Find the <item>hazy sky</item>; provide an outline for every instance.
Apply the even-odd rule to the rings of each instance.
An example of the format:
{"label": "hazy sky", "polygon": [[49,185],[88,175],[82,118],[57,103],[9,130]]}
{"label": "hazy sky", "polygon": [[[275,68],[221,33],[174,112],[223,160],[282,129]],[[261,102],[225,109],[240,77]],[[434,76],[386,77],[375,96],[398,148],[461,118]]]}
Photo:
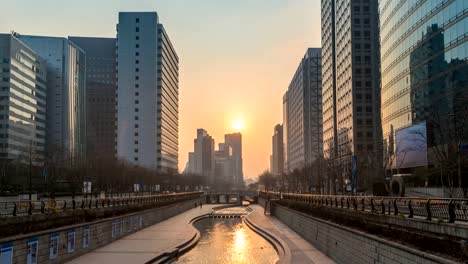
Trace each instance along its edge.
{"label": "hazy sky", "polygon": [[193,150],[193,142],[197,128],[204,128],[214,137],[216,144],[224,140],[224,134],[234,132],[233,123],[236,119],[244,120],[243,146],[244,174],[246,178],[253,178],[269,167],[269,157],[271,153],[271,141],[274,125],[282,122],[282,97],[307,47],[320,47],[320,0],[53,0],[0,0],[3,4],[0,19],[0,32],[4,33],[14,30],[20,33],[57,36],[92,36],[115,37],[115,27],[119,11],[157,11],[180,58],[180,99],[179,170],[183,170],[187,161],[188,152]]}

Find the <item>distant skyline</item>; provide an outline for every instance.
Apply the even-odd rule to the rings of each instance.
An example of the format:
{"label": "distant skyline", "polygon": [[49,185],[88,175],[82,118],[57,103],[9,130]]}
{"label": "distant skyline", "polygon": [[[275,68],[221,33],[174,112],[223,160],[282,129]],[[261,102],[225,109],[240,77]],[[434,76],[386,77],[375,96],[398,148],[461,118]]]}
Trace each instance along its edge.
{"label": "distant skyline", "polygon": [[21,34],[64,36],[115,37],[119,11],[156,11],[165,27],[180,58],[180,86],[179,171],[184,170],[188,157],[188,152],[192,150],[197,128],[204,128],[212,135],[216,143],[222,142],[225,134],[235,132],[240,129],[243,136],[244,179],[253,178],[269,167],[269,157],[271,153],[271,135],[275,125],[282,122],[282,95],[286,90],[296,68],[308,47],[320,47],[320,0],[258,0],[254,1],[244,0],[230,1],[208,0],[129,0],[69,1],[49,0],[37,1],[17,0],[4,5],[0,19],[0,32],[6,33],[13,30]]}

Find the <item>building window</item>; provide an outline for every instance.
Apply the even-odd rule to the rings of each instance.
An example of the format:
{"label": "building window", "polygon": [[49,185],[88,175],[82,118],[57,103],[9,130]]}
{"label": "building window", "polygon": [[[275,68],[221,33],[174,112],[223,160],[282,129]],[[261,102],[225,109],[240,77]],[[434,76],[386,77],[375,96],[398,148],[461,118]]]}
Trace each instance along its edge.
{"label": "building window", "polygon": [[354,6],[354,10],[353,8],[354,12],[360,12],[360,7],[358,6]]}
{"label": "building window", "polygon": [[134,127],[137,128],[140,126],[137,124],[135,124]]}
{"label": "building window", "polygon": [[139,120],[138,116],[136,116],[135,115],[134,120],[138,121],[136,120]]}
{"label": "building window", "polygon": [[138,153],[138,148],[134,149],[134,152],[137,153]]}
{"label": "building window", "polygon": [[137,100],[135,100],[135,104],[139,104],[139,101]]}
{"label": "building window", "polygon": [[139,96],[139,92],[135,92],[135,96]]}
{"label": "building window", "polygon": [[138,32],[140,31],[138,26],[137,28],[136,26],[135,31]]}
{"label": "building window", "polygon": [[135,88],[139,88],[139,84],[135,84]]}
{"label": "building window", "polygon": [[139,48],[139,44],[136,44],[135,47],[138,48]]}
{"label": "building window", "polygon": [[140,135],[138,134],[140,133],[136,132],[135,131],[134,136],[138,137]]}
{"label": "building window", "polygon": [[138,161],[138,157],[134,157],[134,161]]}
{"label": "building window", "polygon": [[137,139],[136,141],[135,139],[134,144],[136,144],[137,146],[138,142]]}
{"label": "building window", "polygon": [[136,36],[135,39],[138,40],[139,40],[139,36]]}
{"label": "building window", "polygon": [[137,60],[136,59],[135,64],[139,64],[139,60]]}
{"label": "building window", "polygon": [[139,80],[139,76],[135,76],[135,80]]}
{"label": "building window", "polygon": [[139,68],[136,68],[135,71],[138,72],[139,72]]}
{"label": "building window", "polygon": [[139,23],[140,21],[140,19],[138,18],[136,18],[136,23]]}
{"label": "building window", "polygon": [[137,52],[136,51],[135,56],[139,56],[139,52]]}

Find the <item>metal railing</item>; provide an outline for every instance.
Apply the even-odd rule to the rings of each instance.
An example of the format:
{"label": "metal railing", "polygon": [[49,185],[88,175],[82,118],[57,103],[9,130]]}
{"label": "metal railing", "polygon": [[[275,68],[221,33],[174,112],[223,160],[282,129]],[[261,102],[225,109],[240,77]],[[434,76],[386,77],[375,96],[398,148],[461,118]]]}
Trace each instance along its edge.
{"label": "metal railing", "polygon": [[300,194],[284,194],[269,192],[261,192],[259,197],[266,199],[275,199],[288,202],[312,205],[346,210],[363,211],[379,214],[396,215],[404,215],[409,218],[419,217],[427,220],[440,219],[452,223],[456,221],[468,221],[468,199],[435,198],[437,199],[406,197],[390,197],[368,196],[354,196],[332,195]]}
{"label": "metal railing", "polygon": [[0,202],[0,216],[20,216],[38,214],[51,214],[64,211],[73,210],[87,210],[103,208],[113,208],[131,205],[138,205],[155,204],[156,206],[159,204],[173,203],[193,199],[199,197],[204,193],[200,192],[189,192],[187,193],[165,194],[128,197],[91,198],[73,199],[61,200],[53,199],[38,201],[18,201]]}

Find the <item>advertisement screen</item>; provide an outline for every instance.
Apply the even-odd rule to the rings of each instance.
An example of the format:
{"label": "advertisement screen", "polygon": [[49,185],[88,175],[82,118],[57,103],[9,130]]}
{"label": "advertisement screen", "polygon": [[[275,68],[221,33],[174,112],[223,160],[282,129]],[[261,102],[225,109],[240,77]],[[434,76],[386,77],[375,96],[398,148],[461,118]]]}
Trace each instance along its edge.
{"label": "advertisement screen", "polygon": [[408,168],[415,167],[426,166],[428,162],[427,159],[427,142],[426,123],[424,122],[403,129],[397,130],[395,134],[396,152],[396,164],[395,164],[397,168]]}

